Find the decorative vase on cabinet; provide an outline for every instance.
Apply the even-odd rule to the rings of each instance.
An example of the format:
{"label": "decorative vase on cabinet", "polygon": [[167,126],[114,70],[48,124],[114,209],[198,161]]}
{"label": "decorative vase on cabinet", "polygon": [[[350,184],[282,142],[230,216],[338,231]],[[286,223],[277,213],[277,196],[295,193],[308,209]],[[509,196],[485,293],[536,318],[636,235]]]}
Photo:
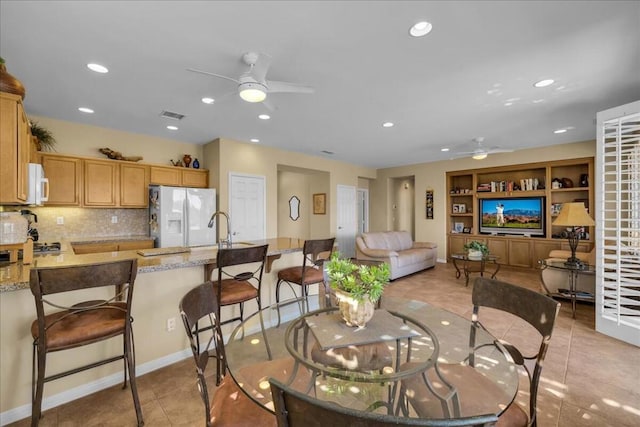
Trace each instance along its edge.
{"label": "decorative vase on cabinet", "polygon": [[192,160],[191,156],[189,154],[185,154],[183,158],[184,165],[188,168],[189,167]]}
{"label": "decorative vase on cabinet", "polygon": [[199,169],[200,165],[200,164],[197,158],[193,161],[193,168],[195,169]]}

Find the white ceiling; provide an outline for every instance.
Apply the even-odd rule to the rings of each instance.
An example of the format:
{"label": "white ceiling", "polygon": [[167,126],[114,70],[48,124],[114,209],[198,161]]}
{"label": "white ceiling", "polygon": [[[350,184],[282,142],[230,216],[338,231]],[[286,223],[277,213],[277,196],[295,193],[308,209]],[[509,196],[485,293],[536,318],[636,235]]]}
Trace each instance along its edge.
{"label": "white ceiling", "polygon": [[[258,137],[261,144],[373,167],[383,167],[440,160],[452,157],[439,149],[469,144],[473,137],[484,136],[488,146],[517,149],[595,139],[595,115],[598,111],[640,99],[640,2],[636,1],[314,1],[126,1],[0,1],[0,52],[10,73],[20,79],[27,89],[25,108],[31,114],[200,144],[222,137],[245,141]],[[235,77],[245,70],[240,58],[245,51],[265,52],[274,58],[267,79],[305,83],[317,89],[314,94],[270,94],[268,100],[277,108],[271,113],[262,105],[242,102],[234,91],[234,82],[188,72],[185,68],[196,68]],[[421,20],[429,20],[435,29],[423,39],[408,37],[409,26]],[[158,116],[163,109],[186,115],[175,132],[165,128],[174,121]],[[99,62],[111,70],[103,76],[87,70],[88,62]],[[556,84],[539,90],[531,85],[542,78],[555,78]],[[76,109],[81,106],[93,107],[95,114],[86,116]],[[218,99],[214,105],[204,105],[200,100],[204,95]],[[267,111],[273,118],[264,122],[256,116]],[[553,134],[554,129],[573,127],[565,134]],[[381,128],[384,121],[395,122],[394,128]]]}

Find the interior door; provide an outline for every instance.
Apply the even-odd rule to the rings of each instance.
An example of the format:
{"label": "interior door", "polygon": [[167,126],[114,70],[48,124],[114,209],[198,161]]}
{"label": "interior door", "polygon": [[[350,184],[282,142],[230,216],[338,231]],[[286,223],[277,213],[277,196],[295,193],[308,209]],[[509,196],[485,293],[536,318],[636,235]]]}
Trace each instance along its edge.
{"label": "interior door", "polygon": [[358,235],[368,231],[369,225],[369,194],[368,189],[358,188],[357,191],[357,233]]}
{"label": "interior door", "polygon": [[338,245],[338,249],[343,256],[348,257],[355,257],[355,241],[357,229],[357,217],[356,194],[356,190],[355,186],[337,185],[337,223],[336,240]]}
{"label": "interior door", "polygon": [[266,222],[265,177],[245,174],[230,173],[229,185],[230,185],[229,193],[230,197],[229,210],[232,238],[233,242],[259,240],[266,238]]}

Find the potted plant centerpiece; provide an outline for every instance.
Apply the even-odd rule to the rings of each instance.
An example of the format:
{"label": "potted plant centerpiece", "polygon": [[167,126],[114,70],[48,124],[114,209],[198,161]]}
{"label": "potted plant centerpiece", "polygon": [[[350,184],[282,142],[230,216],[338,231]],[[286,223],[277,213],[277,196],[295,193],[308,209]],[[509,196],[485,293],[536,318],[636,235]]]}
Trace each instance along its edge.
{"label": "potted plant centerpiece", "polygon": [[343,319],[350,326],[364,327],[374,314],[375,305],[381,296],[385,287],[389,281],[390,273],[389,266],[386,262],[378,265],[362,265],[349,259],[340,257],[339,253],[335,252],[325,267],[331,288],[334,290]]}
{"label": "potted plant centerpiece", "polygon": [[482,242],[476,241],[475,240],[467,243],[462,247],[467,251],[467,255],[471,260],[476,259],[480,260],[489,254],[489,250],[486,244]]}

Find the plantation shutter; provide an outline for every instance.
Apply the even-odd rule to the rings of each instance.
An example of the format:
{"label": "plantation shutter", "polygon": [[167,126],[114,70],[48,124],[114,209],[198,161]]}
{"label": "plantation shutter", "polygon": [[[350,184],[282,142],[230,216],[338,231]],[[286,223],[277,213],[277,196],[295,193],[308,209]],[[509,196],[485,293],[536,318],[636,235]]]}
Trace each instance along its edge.
{"label": "plantation shutter", "polygon": [[596,184],[596,330],[603,333],[636,345],[640,346],[640,101],[598,113],[596,171],[596,177],[602,177],[601,181],[595,180]]}

